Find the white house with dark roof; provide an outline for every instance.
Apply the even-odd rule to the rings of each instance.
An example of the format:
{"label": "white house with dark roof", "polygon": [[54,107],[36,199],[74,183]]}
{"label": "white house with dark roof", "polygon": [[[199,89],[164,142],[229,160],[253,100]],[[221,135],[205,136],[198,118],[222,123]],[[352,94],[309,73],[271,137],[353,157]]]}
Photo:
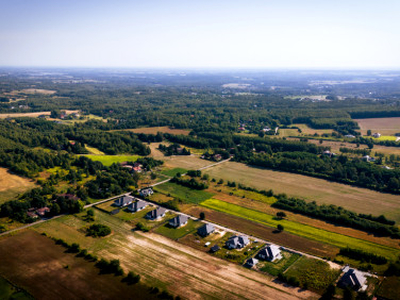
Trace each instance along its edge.
{"label": "white house with dark roof", "polygon": [[188,221],[188,217],[184,215],[179,215],[173,218],[174,219],[169,220],[169,225],[176,228],[186,225]]}
{"label": "white house with dark roof", "polygon": [[367,278],[364,273],[355,269],[352,269],[347,266],[341,270],[345,273],[344,274],[340,280],[339,283],[342,287],[350,287],[355,290],[358,291],[365,291],[367,288]]}
{"label": "white house with dark roof", "polygon": [[226,243],[226,246],[230,249],[240,249],[248,245],[250,242],[247,236],[231,236]]}
{"label": "white house with dark roof", "polygon": [[268,245],[259,251],[257,257],[259,258],[267,261],[271,261],[271,262],[277,259],[279,259],[278,260],[282,258],[281,252],[278,246],[274,245]]}
{"label": "white house with dark roof", "polygon": [[134,199],[134,197],[130,196],[124,196],[114,201],[114,206],[123,207],[124,207],[132,203]]}
{"label": "white house with dark roof", "polygon": [[164,217],[167,210],[165,208],[159,207],[151,211],[146,214],[146,218],[152,220],[156,220],[161,218]]}
{"label": "white house with dark roof", "polygon": [[127,209],[132,212],[137,212],[143,210],[148,204],[148,203],[142,200],[137,200],[139,201],[134,202],[130,204],[129,204]]}
{"label": "white house with dark roof", "polygon": [[198,232],[198,234],[204,237],[207,236],[215,231],[215,227],[213,225],[206,223],[208,224],[206,224],[199,228],[197,232]]}

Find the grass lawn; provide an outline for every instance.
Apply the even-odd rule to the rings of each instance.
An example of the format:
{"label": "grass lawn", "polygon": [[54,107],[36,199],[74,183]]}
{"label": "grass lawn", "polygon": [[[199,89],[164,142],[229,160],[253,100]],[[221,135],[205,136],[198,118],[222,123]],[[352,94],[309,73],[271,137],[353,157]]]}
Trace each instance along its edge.
{"label": "grass lawn", "polygon": [[7,169],[3,168],[0,168],[0,204],[1,204],[10,200],[14,200],[18,195],[28,191],[36,187],[35,182],[32,180],[25,178],[9,173]]}
{"label": "grass lawn", "polygon": [[373,138],[374,140],[383,141],[396,141],[398,137],[394,136],[382,136],[384,135],[380,136],[379,138]]}
{"label": "grass lawn", "polygon": [[174,177],[177,173],[185,174],[188,170],[183,168],[176,168],[172,169],[166,169],[161,172],[161,173],[170,177]]}
{"label": "grass lawn", "polygon": [[278,276],[279,273],[283,273],[285,271],[295,262],[301,257],[299,254],[285,251],[281,251],[282,259],[272,262],[265,261],[259,260],[261,261],[257,264],[257,268],[261,271],[266,272],[274,276]]}
{"label": "grass lawn", "polygon": [[89,145],[85,145],[85,148],[91,153],[89,154],[98,155],[105,155],[105,153],[96,148],[88,146]]}
{"label": "grass lawn", "polygon": [[283,225],[286,231],[304,237],[339,247],[348,247],[362,250],[384,256],[391,260],[396,260],[398,254],[398,250],[388,247],[363,240],[331,232],[313,227],[308,225],[286,220],[278,220],[273,216],[258,211],[245,208],[240,206],[215,199],[208,199],[199,204],[208,208],[236,216],[275,228],[279,224]]}
{"label": "grass lawn", "polygon": [[84,155],[94,161],[98,161],[102,163],[105,166],[110,166],[114,163],[128,162],[133,162],[137,160],[141,156],[137,155]]}
{"label": "grass lawn", "polygon": [[192,203],[197,204],[207,199],[211,198],[214,194],[207,192],[203,190],[196,190],[185,187],[175,183],[168,182],[154,187],[155,191],[178,198],[187,203]]}
{"label": "grass lawn", "polygon": [[35,299],[22,289],[16,287],[9,282],[4,278],[0,276],[0,299],[17,299],[21,300],[28,299]]}
{"label": "grass lawn", "polygon": [[383,298],[388,299],[398,299],[398,298],[400,294],[400,277],[390,276],[392,277],[386,277],[379,288],[377,293],[376,295]]}
{"label": "grass lawn", "polygon": [[320,293],[324,292],[328,285],[334,282],[338,277],[341,271],[337,270],[331,269],[328,263],[323,261],[309,258],[303,256],[284,273],[286,278],[295,277],[299,282],[301,287],[308,287],[306,288]]}
{"label": "grass lawn", "polygon": [[167,223],[162,226],[161,226],[154,230],[154,232],[162,235],[174,240],[176,240],[188,234],[195,232],[202,224],[201,222],[192,220],[193,219],[189,219],[187,224],[183,227],[177,228],[170,227],[168,223]]}

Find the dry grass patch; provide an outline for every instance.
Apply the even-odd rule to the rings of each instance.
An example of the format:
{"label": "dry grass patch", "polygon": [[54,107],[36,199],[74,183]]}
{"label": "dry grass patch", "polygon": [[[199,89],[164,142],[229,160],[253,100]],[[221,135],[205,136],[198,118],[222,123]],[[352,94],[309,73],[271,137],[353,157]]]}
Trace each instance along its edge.
{"label": "dry grass patch", "polygon": [[360,130],[363,135],[366,135],[368,130],[370,130],[373,132],[378,132],[382,134],[383,135],[393,135],[400,132],[400,117],[395,117],[391,118],[380,118],[358,119],[354,119],[354,121],[358,123],[360,127],[361,130]]}
{"label": "dry grass patch", "polygon": [[3,168],[0,168],[0,204],[1,204],[7,201],[15,199],[18,195],[23,193],[35,187],[35,184],[33,180],[28,179],[9,173],[7,169]]}
{"label": "dry grass patch", "polygon": [[163,133],[167,133],[177,135],[188,135],[190,132],[190,130],[180,129],[176,129],[170,128],[166,126],[162,126],[164,127],[147,127],[132,129],[127,129],[123,131],[128,131],[136,133],[151,134],[156,134],[159,132]]}

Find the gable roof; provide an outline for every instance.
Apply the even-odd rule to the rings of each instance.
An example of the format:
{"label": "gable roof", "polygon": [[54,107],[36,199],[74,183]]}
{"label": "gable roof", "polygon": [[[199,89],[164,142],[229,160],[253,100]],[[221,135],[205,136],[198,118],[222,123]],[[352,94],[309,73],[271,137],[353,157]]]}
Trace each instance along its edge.
{"label": "gable roof", "polygon": [[148,205],[147,202],[144,201],[139,199],[139,200],[135,202],[130,204],[128,207],[128,209],[133,210],[131,211],[136,211],[140,210],[144,208]]}
{"label": "gable roof", "polygon": [[118,206],[124,206],[130,204],[134,199],[133,197],[129,196],[124,196],[114,201],[114,204]]}
{"label": "gable roof", "polygon": [[363,273],[357,270],[353,269],[348,269],[346,273],[343,276],[341,280],[345,285],[350,285],[351,287],[360,288],[364,287],[366,285],[367,279]]}
{"label": "gable roof", "polygon": [[253,266],[257,264],[259,262],[258,259],[254,258],[251,258],[247,260],[246,264],[249,266]]}
{"label": "gable roof", "polygon": [[148,212],[146,216],[152,219],[156,219],[160,217],[165,214],[166,210],[165,208],[159,207],[155,209],[149,212]]}
{"label": "gable roof", "polygon": [[175,217],[169,221],[169,224],[174,226],[178,226],[184,224],[188,221],[188,217],[184,215],[179,215]]}
{"label": "gable roof", "polygon": [[280,250],[278,246],[274,245],[267,245],[267,246],[263,248],[263,249],[259,251],[259,255],[263,255],[269,258],[270,259],[272,259],[280,254]]}
{"label": "gable roof", "polygon": [[207,223],[207,224],[204,225],[198,229],[198,233],[203,236],[209,235],[211,233],[215,230],[215,227],[212,225]]}
{"label": "gable roof", "polygon": [[242,236],[234,236],[230,237],[226,243],[226,244],[234,247],[235,248],[243,247],[249,244],[249,240],[247,236],[246,236],[240,235]]}

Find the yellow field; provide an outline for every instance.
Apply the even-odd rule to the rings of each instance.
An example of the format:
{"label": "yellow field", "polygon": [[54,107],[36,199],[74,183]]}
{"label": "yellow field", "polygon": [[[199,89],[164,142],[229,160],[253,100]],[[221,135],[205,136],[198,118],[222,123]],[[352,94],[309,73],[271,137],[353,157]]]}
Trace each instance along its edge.
{"label": "yellow field", "polygon": [[19,194],[21,194],[35,187],[34,181],[24,178],[11,174],[5,168],[0,168],[0,204],[13,199]]}
{"label": "yellow field", "polygon": [[[38,112],[20,113],[8,113],[0,114],[0,119],[3,118],[10,118],[27,117],[32,117],[34,118],[39,116],[42,115],[50,116],[52,112],[48,111],[44,111],[42,112]],[[78,110],[65,110],[66,114],[68,115],[73,113],[77,113],[80,111]]]}
{"label": "yellow field", "polygon": [[378,132],[383,135],[393,135],[396,133],[400,133],[400,117],[394,117],[392,118],[377,118],[361,119],[357,119],[353,120],[356,121],[359,125],[361,130],[360,130],[363,135],[367,135],[367,130],[371,130],[373,132],[371,133]]}
{"label": "yellow field", "polygon": [[377,215],[383,214],[390,219],[400,222],[400,197],[396,195],[386,194],[366,189],[351,186],[302,175],[246,166],[243,164],[232,162],[228,162],[203,171],[216,179],[221,178],[225,180],[233,181],[259,189],[272,190],[276,193],[285,193],[292,196],[304,198],[308,201],[315,201],[320,204],[334,204],[356,212]]}

